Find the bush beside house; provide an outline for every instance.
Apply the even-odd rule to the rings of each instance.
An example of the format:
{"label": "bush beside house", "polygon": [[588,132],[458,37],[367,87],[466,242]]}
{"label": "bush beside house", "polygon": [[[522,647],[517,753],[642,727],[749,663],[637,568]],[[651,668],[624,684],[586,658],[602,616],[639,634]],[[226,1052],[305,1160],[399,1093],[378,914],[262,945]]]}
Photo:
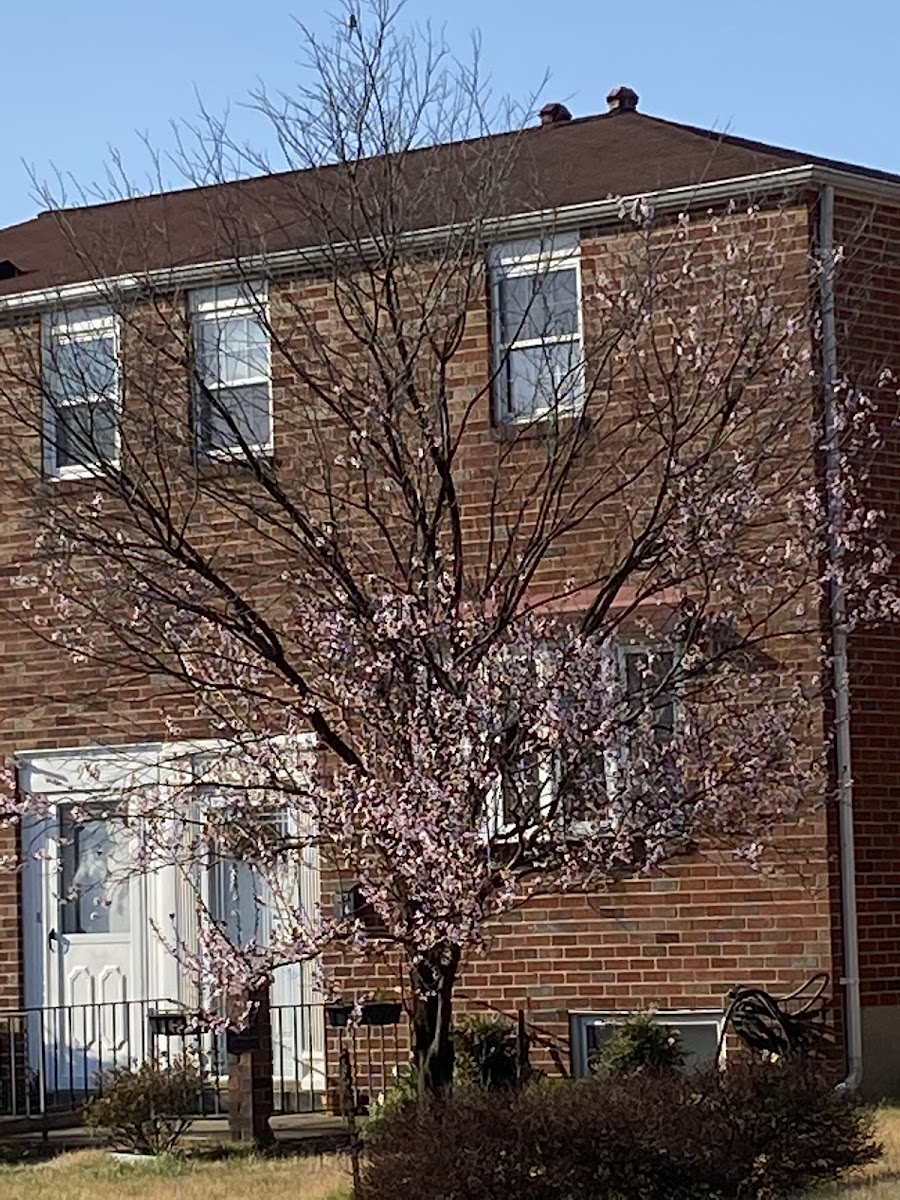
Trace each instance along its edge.
{"label": "bush beside house", "polygon": [[544,1081],[517,1092],[459,1088],[451,1100],[420,1109],[393,1107],[373,1131],[357,1200],[494,1200],[506,1196],[524,1200],[778,1200],[876,1159],[881,1152],[873,1137],[873,1115],[853,1094],[836,1092],[813,1063],[770,1064],[734,1062],[727,1071],[676,1072],[647,1070],[575,1081]]}

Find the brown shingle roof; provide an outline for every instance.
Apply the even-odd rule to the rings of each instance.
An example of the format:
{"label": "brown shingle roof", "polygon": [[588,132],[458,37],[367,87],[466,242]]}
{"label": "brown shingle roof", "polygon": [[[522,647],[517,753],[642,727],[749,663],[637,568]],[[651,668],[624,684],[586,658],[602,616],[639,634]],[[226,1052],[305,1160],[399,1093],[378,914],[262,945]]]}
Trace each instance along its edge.
{"label": "brown shingle roof", "polygon": [[[265,176],[223,185],[170,192],[143,198],[43,214],[32,220],[0,231],[0,260],[9,259],[23,274],[0,280],[0,297],[127,272],[227,259],[239,248],[241,254],[315,245],[359,230],[358,220],[346,213],[346,167],[330,167],[317,170]],[[459,219],[471,186],[452,182],[486,169],[485,145],[507,171],[505,187],[492,193],[487,214],[497,216],[542,207],[558,207],[756,174],[821,160],[808,155],[674,123],[633,111],[589,117],[475,142],[428,148],[408,154],[401,165],[408,200],[399,218],[404,228],[425,228]],[[357,166],[370,196],[382,203],[389,193],[386,160],[369,159]],[[900,181],[900,177],[830,163],[869,176]],[[321,215],[327,212],[334,222],[325,232]]]}

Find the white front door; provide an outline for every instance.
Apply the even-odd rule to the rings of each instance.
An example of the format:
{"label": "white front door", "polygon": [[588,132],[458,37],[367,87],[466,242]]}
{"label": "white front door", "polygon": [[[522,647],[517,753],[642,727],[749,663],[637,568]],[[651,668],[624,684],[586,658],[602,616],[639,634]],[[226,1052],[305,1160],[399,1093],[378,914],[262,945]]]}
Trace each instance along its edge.
{"label": "white front door", "polygon": [[77,819],[70,804],[56,805],[56,863],[47,862],[53,868],[49,883],[51,898],[49,917],[56,919],[48,934],[48,999],[51,1006],[107,1005],[145,994],[143,980],[142,932],[146,925],[142,902],[143,880],[130,869],[133,856],[132,837],[122,821],[109,814],[108,807],[95,803],[81,806]]}
{"label": "white front door", "polygon": [[132,834],[101,804],[80,797],[77,806],[63,799],[51,806],[42,821],[27,823],[22,833],[40,871],[34,871],[24,913],[28,967],[28,1003],[43,1008],[40,1053],[42,1086],[53,1093],[82,1091],[91,1088],[99,1074],[143,1057],[146,1049],[146,989],[148,934],[145,897],[153,881],[129,868],[133,853]]}
{"label": "white front door", "polygon": [[120,751],[60,751],[35,754],[20,762],[20,785],[41,805],[41,815],[23,820],[23,931],[26,1007],[37,1012],[30,1019],[29,1054],[41,1090],[55,1095],[92,1089],[99,1073],[143,1059],[147,1051],[147,1003],[159,950],[147,917],[159,880],[135,871],[135,835],[116,814],[126,780],[156,778],[156,758],[145,747]]}

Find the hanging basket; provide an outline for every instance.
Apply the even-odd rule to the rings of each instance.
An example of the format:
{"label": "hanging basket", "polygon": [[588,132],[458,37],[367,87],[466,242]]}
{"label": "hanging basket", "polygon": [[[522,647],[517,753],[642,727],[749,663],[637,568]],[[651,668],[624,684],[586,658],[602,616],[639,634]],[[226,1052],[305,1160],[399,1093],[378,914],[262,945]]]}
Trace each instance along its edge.
{"label": "hanging basket", "polygon": [[400,1021],[402,1013],[402,1003],[398,1001],[375,1001],[363,1005],[361,1012],[361,1025],[380,1026],[396,1025]]}
{"label": "hanging basket", "polygon": [[[360,1011],[359,1024],[365,1026],[386,1026],[399,1024],[402,1013],[402,1003],[398,1001],[372,1001],[361,1006]],[[346,1003],[325,1004],[326,1022],[333,1028],[346,1028],[350,1023],[354,1005]]]}
{"label": "hanging basket", "polygon": [[149,1032],[151,1037],[159,1038],[182,1037],[194,1030],[190,1027],[189,1014],[182,1011],[161,1011],[151,1010],[147,1014]]}
{"label": "hanging basket", "polygon": [[336,1028],[344,1028],[348,1026],[353,1009],[352,1004],[339,1003],[325,1004],[325,1010],[326,1020],[329,1026]]}

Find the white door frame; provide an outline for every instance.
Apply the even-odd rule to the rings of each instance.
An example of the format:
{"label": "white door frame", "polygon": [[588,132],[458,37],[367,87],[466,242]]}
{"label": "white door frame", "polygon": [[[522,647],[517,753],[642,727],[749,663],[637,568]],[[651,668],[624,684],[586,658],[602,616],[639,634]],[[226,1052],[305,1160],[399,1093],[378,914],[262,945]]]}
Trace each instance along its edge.
{"label": "white door frame", "polygon": [[[84,754],[62,753],[34,755],[19,763],[21,788],[43,799],[40,813],[22,821],[23,885],[23,937],[26,1007],[42,1010],[29,1017],[29,1063],[45,1093],[81,1093],[93,1088],[97,1074],[146,1056],[146,1007],[148,966],[152,950],[150,928],[146,919],[146,904],[153,878],[128,874],[119,886],[126,890],[129,918],[127,929],[102,933],[67,930],[63,919],[61,819],[69,804],[89,806],[101,800],[122,773],[122,760],[86,761]],[[128,769],[133,775],[137,764],[129,758]]]}
{"label": "white door frame", "polygon": [[[30,815],[22,821],[24,997],[27,1008],[46,1009],[63,999],[57,972],[62,970],[59,942],[51,949],[48,939],[52,929],[61,937],[57,876],[59,867],[59,807],[66,802],[98,800],[106,790],[135,777],[164,786],[171,771],[183,785],[186,760],[220,749],[220,743],[205,740],[191,743],[155,743],[116,747],[89,747],[19,753],[16,757],[22,791],[45,799],[44,815]],[[176,928],[189,934],[195,917],[189,883],[173,865],[133,879],[131,970],[135,982],[129,1002],[168,1001],[191,1005],[197,1002],[196,990],[175,957],[153,931],[151,923],[165,933],[175,913]],[[302,1035],[303,1046],[286,1048],[294,1061],[295,1087],[324,1089],[324,1031],[316,1020]],[[312,1006],[311,964],[304,964],[285,969],[273,988],[273,1003],[277,1005],[281,988],[298,989],[292,1000],[284,995],[284,1002]],[[312,847],[305,853],[299,874],[301,901],[312,912],[319,898],[318,856]],[[140,1021],[130,1020],[136,1031],[132,1057],[143,1058],[147,1051],[144,1009]],[[305,742],[311,750],[316,743],[311,737]],[[46,1062],[40,1076],[47,1074]]]}
{"label": "white door frame", "polygon": [[[43,815],[26,817],[22,822],[23,886],[23,941],[25,957],[25,1005],[47,1007],[67,1002],[57,972],[60,964],[63,934],[61,920],[59,888],[60,862],[60,813],[62,806],[72,803],[88,805],[101,799],[126,776],[152,779],[158,772],[158,756],[144,745],[114,751],[93,749],[49,751],[17,756],[22,790],[43,799]],[[154,956],[148,921],[148,898],[158,882],[151,877],[136,876],[129,880],[131,914],[128,988],[132,999],[147,999],[152,980],[151,959]],[[80,939],[98,939],[105,935],[77,934]],[[92,998],[96,1003],[103,999],[98,995]]]}

